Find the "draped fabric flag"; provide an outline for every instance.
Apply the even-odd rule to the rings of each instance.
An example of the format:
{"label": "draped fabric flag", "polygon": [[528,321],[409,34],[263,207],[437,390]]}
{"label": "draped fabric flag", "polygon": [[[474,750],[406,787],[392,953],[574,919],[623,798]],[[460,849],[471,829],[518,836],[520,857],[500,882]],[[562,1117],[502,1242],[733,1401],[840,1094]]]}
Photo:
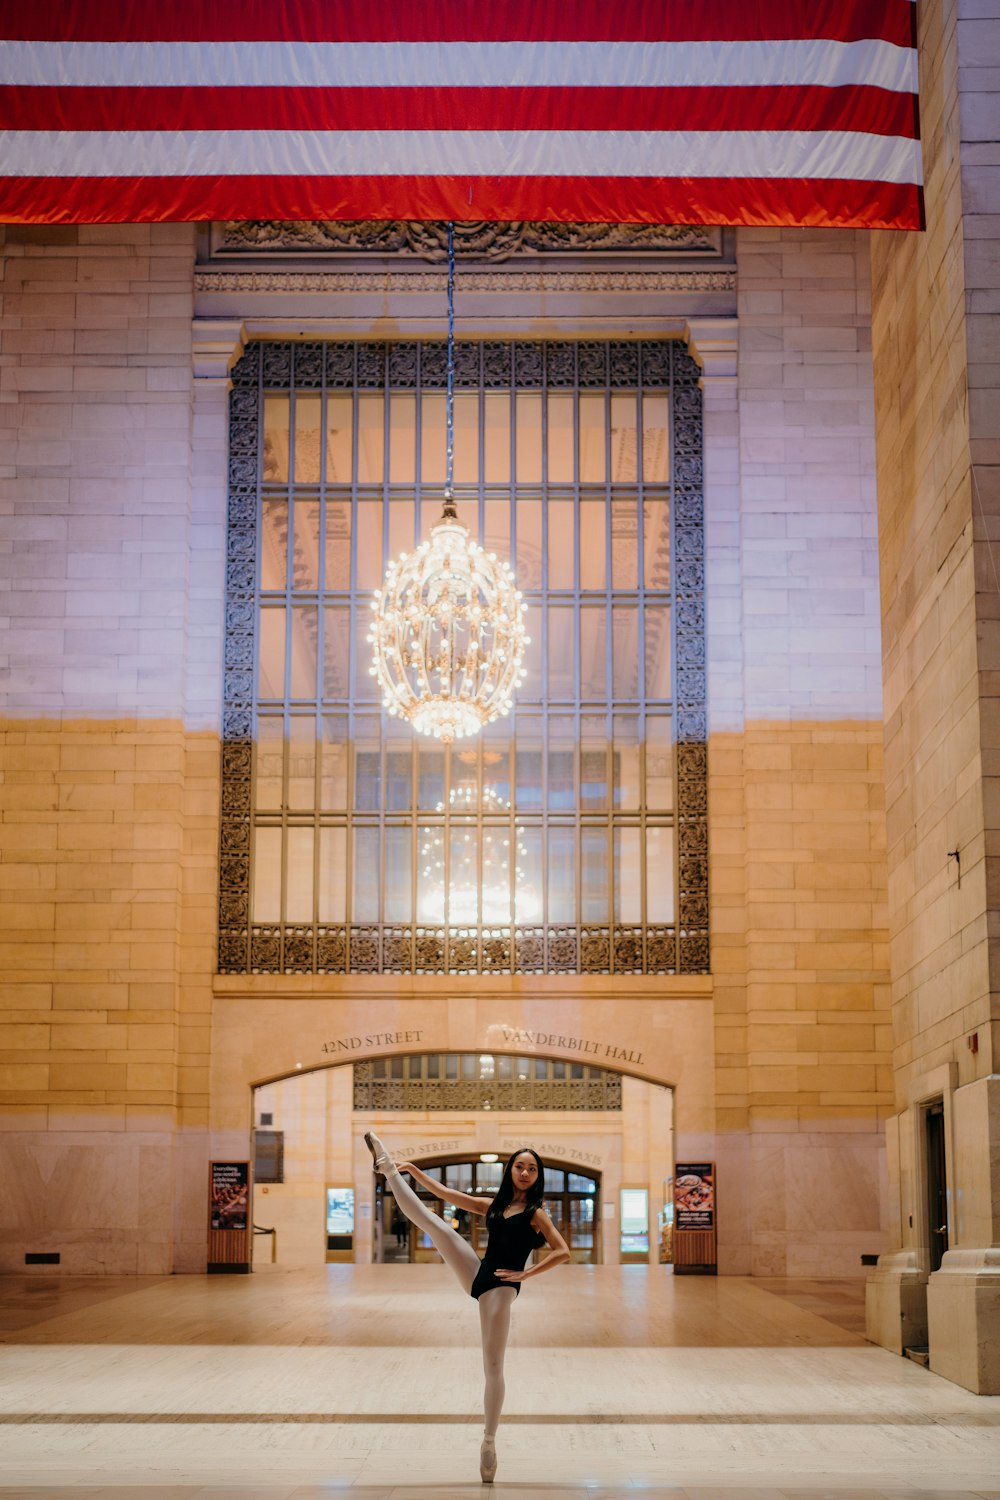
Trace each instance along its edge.
{"label": "draped fabric flag", "polygon": [[914,0],[435,0],[0,0],[0,221],[37,223],[231,219],[409,219],[614,221],[917,228],[922,223]]}

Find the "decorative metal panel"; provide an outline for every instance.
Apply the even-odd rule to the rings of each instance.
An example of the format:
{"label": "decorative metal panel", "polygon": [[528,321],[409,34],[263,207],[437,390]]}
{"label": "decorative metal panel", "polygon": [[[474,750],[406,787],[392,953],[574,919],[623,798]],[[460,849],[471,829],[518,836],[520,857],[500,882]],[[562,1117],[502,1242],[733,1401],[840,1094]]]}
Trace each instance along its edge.
{"label": "decorative metal panel", "polygon": [[[699,368],[679,341],[559,341],[459,343],[455,384],[460,392],[511,393],[532,392],[565,393],[575,412],[588,394],[638,393],[650,392],[669,396],[670,482],[659,486],[669,511],[663,565],[650,557],[652,583],[621,592],[611,581],[615,538],[634,548],[637,515],[647,525],[640,472],[638,503],[631,491],[624,512],[613,484],[608,492],[607,641],[613,643],[612,609],[621,601],[650,599],[660,611],[641,606],[638,639],[657,644],[656,630],[669,630],[671,696],[657,711],[670,717],[673,738],[672,803],[662,814],[593,813],[578,806],[522,813],[509,802],[478,809],[477,837],[507,825],[516,864],[518,837],[538,827],[548,849],[559,828],[574,829],[579,863],[581,831],[615,827],[625,849],[645,851],[652,826],[674,839],[675,902],[666,919],[621,920],[610,914],[566,921],[542,904],[530,921],[498,920],[482,904],[475,920],[430,919],[416,909],[403,921],[349,907],[341,913],[265,910],[255,921],[251,874],[256,839],[270,828],[288,840],[290,828],[314,830],[314,861],[327,828],[337,826],[349,840],[353,828],[404,827],[407,818],[385,812],[329,815],[317,793],[315,812],[254,811],[255,763],[260,777],[264,756],[254,743],[261,721],[255,686],[260,646],[262,516],[270,482],[265,475],[264,402],[274,394],[326,403],[344,392],[355,404],[368,392],[387,400],[391,392],[440,392],[445,378],[444,343],[251,343],[234,371],[230,421],[219,919],[219,969],[231,973],[699,973],[708,971],[707,788],[702,416]],[[578,662],[576,687],[559,709],[562,724],[574,723],[577,797],[583,782],[581,668]],[[346,698],[347,665],[337,664],[327,685],[347,716],[358,708]],[[578,560],[576,592],[552,595],[580,614],[587,602]],[[550,697],[534,707],[550,750],[555,732]],[[583,486],[545,489],[547,507],[570,496],[579,511]],[[289,564],[288,605],[302,599],[297,552]],[[319,700],[294,708],[299,717],[326,713]],[[607,797],[618,766],[616,749],[606,763]],[[479,513],[496,491],[479,479]],[[288,550],[287,525],[277,522],[271,533]],[[324,503],[324,485],[312,483],[302,491]],[[311,650],[318,651],[315,620],[307,611]],[[449,803],[441,815],[453,828],[461,819]],[[288,506],[301,499],[289,469]],[[414,826],[413,859],[421,858],[419,820]],[[617,713],[614,688],[599,715]],[[267,710],[273,725],[284,714],[280,703]],[[391,485],[370,490],[390,502]],[[522,580],[528,590],[541,588],[540,577]],[[320,611],[330,597],[309,595]],[[633,711],[645,715],[641,692]]]}
{"label": "decorative metal panel", "polygon": [[[555,1076],[557,1071],[568,1073],[572,1065],[517,1058],[533,1072],[544,1071],[547,1076],[504,1079],[494,1077],[462,1078],[428,1077],[428,1060],[438,1064],[435,1071],[444,1074],[446,1059],[444,1054],[432,1059],[413,1057],[391,1059],[399,1068],[412,1076],[395,1078],[376,1076],[376,1064],[368,1062],[354,1064],[353,1108],[360,1111],[390,1110],[435,1112],[449,1110],[470,1111],[493,1110],[516,1111],[620,1111],[622,1107],[621,1076],[595,1068],[579,1067],[586,1077]],[[465,1060],[461,1054],[451,1059],[452,1063]]]}

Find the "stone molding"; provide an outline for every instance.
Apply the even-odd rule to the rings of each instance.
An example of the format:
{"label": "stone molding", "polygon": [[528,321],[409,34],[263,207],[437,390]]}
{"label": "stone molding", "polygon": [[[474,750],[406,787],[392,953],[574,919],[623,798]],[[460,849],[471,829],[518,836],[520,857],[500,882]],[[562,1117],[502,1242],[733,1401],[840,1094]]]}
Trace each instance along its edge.
{"label": "stone molding", "polygon": [[985,1247],[961,1247],[947,1250],[943,1257],[941,1267],[930,1275],[932,1281],[936,1278],[949,1275],[974,1275],[980,1278],[984,1277],[1000,1281],[1000,1247],[989,1246]]}
{"label": "stone molding", "polygon": [[[421,1005],[432,999],[472,1001],[484,995],[482,975],[354,975],[217,973],[212,978],[213,996],[219,1001],[265,1001],[282,998],[325,1005],[334,1000],[359,1005],[380,1001],[401,1005]],[[523,976],[494,976],[489,987],[489,997],[504,1002],[527,998],[534,1005],[543,995],[547,1000],[612,1002],[622,996],[620,976],[567,973],[537,977],[537,986],[526,985]],[[686,974],[669,976],[629,975],[628,995],[630,1003],[657,1004],[694,1001],[712,1004],[716,986],[711,974]],[[497,1050],[503,1050],[497,1037],[489,1036],[477,1050],[486,1050],[486,1042]]]}
{"label": "stone molding", "polygon": [[704,371],[698,384],[704,392],[716,398],[728,394],[735,400],[737,388],[738,322],[736,317],[688,319],[684,336],[692,355]]}
{"label": "stone molding", "polygon": [[241,319],[218,319],[196,318],[192,322],[192,367],[197,390],[215,386],[224,393],[231,389],[231,371],[241,356],[247,340],[246,326]]}
{"label": "stone molding", "polygon": [[[461,292],[559,295],[565,293],[597,295],[602,293],[735,292],[736,270],[689,270],[571,271],[514,270],[510,271],[464,271],[461,280]],[[446,295],[448,275],[443,271],[307,271],[275,268],[248,270],[201,268],[195,274],[195,292],[258,294],[429,293]]]}
{"label": "stone molding", "polygon": [[908,1108],[913,1109],[936,1097],[941,1096],[946,1099],[959,1085],[958,1064],[952,1059],[927,1072],[911,1077],[907,1090]]}

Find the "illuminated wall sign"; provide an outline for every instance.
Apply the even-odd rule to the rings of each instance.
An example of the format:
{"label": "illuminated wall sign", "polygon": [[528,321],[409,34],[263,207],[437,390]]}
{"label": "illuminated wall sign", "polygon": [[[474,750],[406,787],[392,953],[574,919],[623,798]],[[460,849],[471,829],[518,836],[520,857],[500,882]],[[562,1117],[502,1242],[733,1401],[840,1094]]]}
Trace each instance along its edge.
{"label": "illuminated wall sign", "polygon": [[643,1188],[622,1188],[620,1192],[620,1250],[623,1255],[648,1254],[648,1190]]}
{"label": "illuminated wall sign", "polygon": [[249,1190],[249,1162],[212,1162],[210,1168],[210,1221],[212,1230],[234,1230],[245,1231],[247,1227]]}
{"label": "illuminated wall sign", "polygon": [[327,1203],[326,1218],[328,1235],[351,1235],[354,1231],[354,1187],[329,1187],[327,1191]]}
{"label": "illuminated wall sign", "polygon": [[713,1163],[677,1164],[674,1185],[675,1225],[676,1230],[713,1230],[715,1226],[715,1184]]}

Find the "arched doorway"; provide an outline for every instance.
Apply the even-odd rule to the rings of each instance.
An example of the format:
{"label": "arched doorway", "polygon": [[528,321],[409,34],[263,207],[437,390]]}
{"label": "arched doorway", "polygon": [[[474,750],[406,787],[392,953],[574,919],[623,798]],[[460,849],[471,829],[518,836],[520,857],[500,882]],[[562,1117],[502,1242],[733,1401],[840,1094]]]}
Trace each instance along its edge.
{"label": "arched doorway", "polygon": [[[273,1167],[280,1144],[280,1180],[256,1175],[254,1221],[276,1233],[256,1246],[255,1266],[305,1267],[326,1260],[409,1262],[432,1257],[428,1247],[413,1243],[402,1228],[397,1245],[392,1209],[385,1205],[364,1141],[365,1130],[375,1129],[401,1158],[441,1171],[443,1185],[488,1194],[499,1182],[501,1164],[511,1152],[530,1143],[547,1164],[547,1204],[579,1263],[616,1262],[637,1258],[620,1222],[624,1195],[639,1191],[649,1210],[640,1258],[654,1264],[661,1259],[661,1231],[674,1158],[674,1089],[668,1085],[569,1058],[484,1050],[382,1054],[252,1084],[255,1141],[265,1140]],[[458,1221],[472,1241],[476,1231]]]}
{"label": "arched doorway", "polygon": [[[543,1155],[545,1174],[545,1208],[570,1248],[572,1262],[594,1265],[602,1260],[600,1240],[601,1172],[573,1168]],[[438,1257],[427,1236],[402,1220],[380,1177],[375,1186],[375,1211],[373,1217],[373,1259],[390,1263],[434,1261]],[[498,1152],[486,1152],[475,1155],[461,1154],[414,1162],[428,1175],[457,1192],[487,1197],[494,1195],[500,1184],[504,1159]],[[462,1211],[413,1182],[419,1196],[433,1212],[445,1218],[482,1255],[487,1244],[485,1219]]]}

